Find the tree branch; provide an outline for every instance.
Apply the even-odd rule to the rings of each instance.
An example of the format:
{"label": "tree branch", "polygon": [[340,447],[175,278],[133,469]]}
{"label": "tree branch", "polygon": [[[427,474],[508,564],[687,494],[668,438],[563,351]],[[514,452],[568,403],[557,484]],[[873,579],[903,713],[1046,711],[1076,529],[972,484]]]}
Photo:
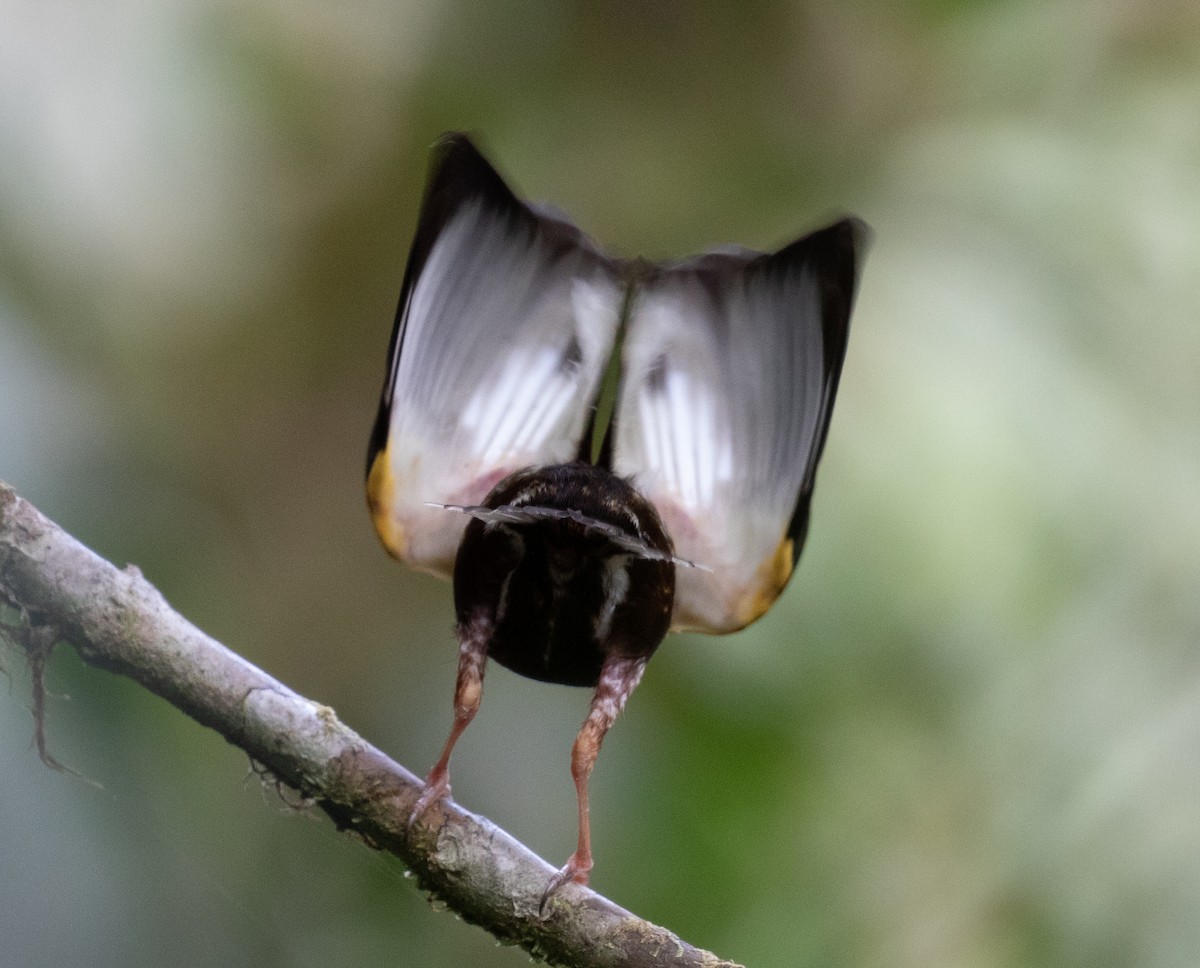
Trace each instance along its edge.
{"label": "tree branch", "polygon": [[[333,710],[302,697],[199,630],[174,610],[133,565],[121,570],[94,554],[0,481],[0,604],[8,604],[18,616],[8,635],[24,649],[37,674],[54,643],[70,642],[85,662],[131,678],[237,746],[281,780],[320,806],[340,829],[354,832],[371,846],[394,854],[414,871],[420,885],[465,919],[551,963],[601,968],[662,966],[738,968],[633,915],[586,888],[571,884],[552,898],[544,921],[537,908],[553,868],[497,826],[450,803],[433,806],[407,837],[406,820],[423,787],[421,781],[341,723]],[[41,736],[40,705],[35,695],[35,719]],[[40,674],[34,675],[35,692],[41,689]]]}

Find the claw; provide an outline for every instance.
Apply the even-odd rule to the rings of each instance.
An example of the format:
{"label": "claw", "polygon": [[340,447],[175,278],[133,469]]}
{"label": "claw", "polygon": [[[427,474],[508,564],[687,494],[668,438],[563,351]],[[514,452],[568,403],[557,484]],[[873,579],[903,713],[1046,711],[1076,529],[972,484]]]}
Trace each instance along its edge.
{"label": "claw", "polygon": [[427,779],[425,789],[414,806],[406,824],[406,834],[411,835],[413,826],[434,803],[450,796],[450,787],[448,775],[444,773],[437,775],[435,770]]}
{"label": "claw", "polygon": [[590,854],[581,857],[578,851],[572,855],[564,866],[553,875],[542,896],[539,906],[539,917],[544,918],[546,914],[546,908],[553,895],[569,882],[573,882],[586,886],[589,879],[589,873],[593,865]]}

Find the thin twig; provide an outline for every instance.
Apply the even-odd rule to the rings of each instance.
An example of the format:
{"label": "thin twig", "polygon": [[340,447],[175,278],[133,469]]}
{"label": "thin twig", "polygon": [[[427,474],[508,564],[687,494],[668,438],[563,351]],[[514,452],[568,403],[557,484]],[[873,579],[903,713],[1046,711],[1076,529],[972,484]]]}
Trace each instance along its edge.
{"label": "thin twig", "polygon": [[223,736],[305,798],[319,805],[341,829],[351,831],[374,847],[394,853],[416,873],[419,885],[466,919],[554,964],[639,968],[659,966],[738,968],[633,915],[588,889],[571,884],[555,896],[543,920],[537,908],[552,867],[492,823],[451,803],[433,806],[407,837],[406,820],[423,787],[419,780],[341,723],[333,710],[302,697],[191,625],[132,567],[121,570],[94,554],[0,482],[0,604],[9,604],[18,616],[19,634],[8,636],[25,649],[34,671],[36,735],[45,760],[41,672],[50,642],[70,643],[87,663],[131,678]]}

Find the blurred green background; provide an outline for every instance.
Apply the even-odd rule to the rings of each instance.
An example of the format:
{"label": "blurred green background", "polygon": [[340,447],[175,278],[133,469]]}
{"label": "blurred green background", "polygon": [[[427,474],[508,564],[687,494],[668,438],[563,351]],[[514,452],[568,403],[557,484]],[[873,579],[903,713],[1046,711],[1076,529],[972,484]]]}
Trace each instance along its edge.
{"label": "blurred green background", "polygon": [[[731,638],[669,638],[606,744],[593,781],[597,890],[696,943],[752,966],[1195,966],[1200,937],[1200,7],[1189,0],[746,4],[219,0],[109,3],[0,0],[0,476],[104,556],[138,564],[183,614],[423,773],[448,729],[455,663],[450,588],[388,560],[373,535],[361,492],[365,447],[430,144],[445,129],[469,129],[523,195],[556,202],[617,254],[671,258],[723,241],[771,247],[848,210],[875,226],[803,566],[782,601],[755,627]],[[11,679],[0,710],[0,966],[522,966],[529,958],[426,904],[401,869],[263,789],[242,754],[144,692],[61,651],[50,666],[49,736],[53,753],[104,788],[45,770],[32,750],[26,671],[12,652],[0,658]],[[493,666],[482,711],[456,755],[454,794],[559,864],[574,843],[569,747],[588,695],[520,680]]]}

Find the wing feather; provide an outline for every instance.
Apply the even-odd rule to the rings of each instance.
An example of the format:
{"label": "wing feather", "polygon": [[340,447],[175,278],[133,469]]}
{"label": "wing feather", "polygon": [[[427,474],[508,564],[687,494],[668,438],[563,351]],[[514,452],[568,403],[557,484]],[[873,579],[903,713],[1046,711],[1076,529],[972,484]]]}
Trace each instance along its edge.
{"label": "wing feather", "polygon": [[785,587],[803,544],[816,469],[825,438],[843,361],[864,225],[846,219],[772,254],[720,251],[653,272],[634,296],[623,353],[623,379],[614,420],[612,467],[659,508],[679,556],[707,567],[678,573],[672,627],[718,633],[733,631],[758,618]]}
{"label": "wing feather", "polygon": [[390,351],[389,369],[368,456],[368,499],[377,529],[387,549],[416,567],[449,576],[466,518],[428,507],[429,503],[476,506],[502,477],[525,466],[571,461],[589,428],[592,407],[615,340],[624,293],[618,270],[580,231],[560,217],[536,210],[519,201],[466,138],[455,134],[440,142],[403,285]]}

